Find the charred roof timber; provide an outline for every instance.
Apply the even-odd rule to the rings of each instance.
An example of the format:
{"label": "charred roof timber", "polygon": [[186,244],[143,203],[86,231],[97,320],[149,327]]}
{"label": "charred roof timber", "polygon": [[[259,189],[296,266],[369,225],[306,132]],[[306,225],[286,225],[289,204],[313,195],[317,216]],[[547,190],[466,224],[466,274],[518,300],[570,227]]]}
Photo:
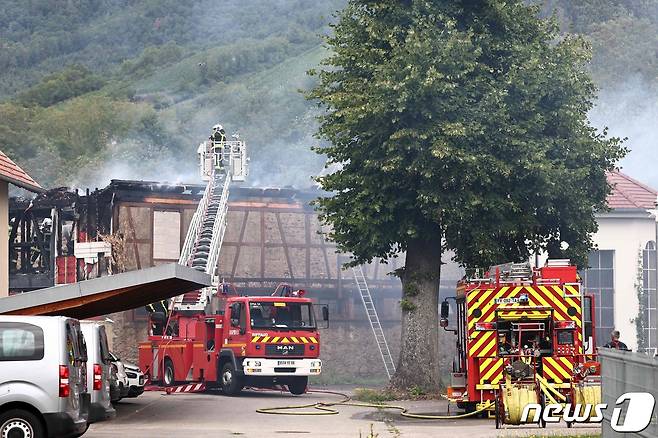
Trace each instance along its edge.
{"label": "charred roof timber", "polygon": [[[177,261],[180,253],[169,243],[179,240],[182,248],[189,223],[205,190],[205,185],[166,183],[151,181],[114,180],[102,189],[86,192],[64,188],[54,189],[34,199],[12,199],[13,214],[22,215],[27,210],[33,214],[39,209],[39,218],[24,227],[28,234],[43,235],[37,240],[17,234],[15,251],[23,251],[21,262],[14,265],[25,270],[11,276],[10,291],[14,293],[139,269]],[[341,267],[350,257],[338,252],[334,243],[326,240],[311,201],[327,193],[316,190],[301,191],[290,187],[279,188],[231,187],[227,228],[217,268],[220,275],[234,283],[245,294],[258,294],[284,282],[309,290],[334,306],[336,315],[350,320],[355,310],[351,303],[352,276],[344,276]],[[395,258],[387,265],[377,262],[364,268],[371,288],[382,299],[394,302],[399,299],[399,280],[385,274],[399,267]],[[82,247],[107,247],[102,244],[111,244],[112,252],[88,260]],[[390,314],[379,315],[384,319],[397,318],[396,306],[389,306]],[[51,220],[53,233],[41,232],[40,227]]]}

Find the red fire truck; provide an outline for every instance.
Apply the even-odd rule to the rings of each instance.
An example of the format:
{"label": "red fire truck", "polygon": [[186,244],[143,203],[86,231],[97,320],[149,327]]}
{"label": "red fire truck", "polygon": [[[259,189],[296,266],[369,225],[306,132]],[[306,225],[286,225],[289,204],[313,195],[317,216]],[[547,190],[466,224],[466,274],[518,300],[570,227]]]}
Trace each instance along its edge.
{"label": "red fire truck", "polygon": [[[279,286],[276,296],[231,296],[227,294],[220,298],[218,309],[213,313],[178,310],[166,318],[164,313],[151,313],[151,332],[147,341],[139,344],[139,366],[152,381],[169,386],[185,382],[202,382],[208,387],[220,387],[226,395],[237,395],[244,386],[267,387],[286,385],[292,394],[303,394],[306,390],[309,376],[321,374],[320,340],[312,302],[309,298],[304,298],[304,291],[293,291],[289,285]],[[323,307],[323,319],[328,320],[327,308]],[[226,285],[220,285],[220,290],[227,291]]]}
{"label": "red fire truck", "polygon": [[[517,382],[537,390],[536,402],[550,401],[563,402],[575,399],[581,385],[600,385],[600,366],[594,361],[594,305],[592,296],[584,295],[579,284],[577,269],[566,260],[549,260],[544,268],[531,268],[529,264],[508,264],[494,267],[481,278],[464,279],[458,283],[456,297],[444,301],[441,306],[441,327],[456,334],[456,351],[448,396],[468,411],[494,407],[494,403],[502,402],[502,393]],[[456,328],[448,328],[449,301],[454,299],[456,306]]]}
{"label": "red fire truck", "polygon": [[[154,303],[148,306],[150,329],[148,341],[139,345],[139,366],[152,382],[160,382],[167,386],[180,382],[199,382],[209,386],[220,386],[226,394],[238,394],[245,385],[260,386],[286,385],[292,394],[303,394],[306,390],[309,376],[320,374],[321,368],[319,336],[311,300],[303,297],[304,291],[294,290],[288,285],[281,285],[272,296],[252,297],[231,295],[231,285],[219,281],[217,270],[219,256],[227,223],[229,190],[232,181],[244,181],[247,174],[247,150],[245,142],[234,136],[235,140],[211,140],[200,144],[198,149],[201,178],[209,183],[191,221],[178,263],[209,274],[211,282],[210,287],[175,297],[170,303]],[[323,319],[328,321],[328,310],[323,306]],[[212,130],[221,129],[220,124]]]}

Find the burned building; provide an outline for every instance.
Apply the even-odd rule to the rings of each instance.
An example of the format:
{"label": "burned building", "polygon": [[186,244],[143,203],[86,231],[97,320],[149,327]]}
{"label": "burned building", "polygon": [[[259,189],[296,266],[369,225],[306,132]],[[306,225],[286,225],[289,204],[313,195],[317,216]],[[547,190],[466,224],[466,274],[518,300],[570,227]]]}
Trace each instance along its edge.
{"label": "burned building", "polygon": [[[73,225],[79,221],[76,211],[80,197],[75,193],[63,187],[39,194],[33,198],[11,198],[9,205],[9,276],[10,294],[45,288],[57,284],[73,282],[77,278],[75,274],[76,265],[74,258],[72,265],[66,263],[66,257],[73,254]],[[61,276],[56,279],[56,272]]]}
{"label": "burned building", "polygon": [[[15,254],[29,252],[21,257],[39,262],[18,264],[10,289],[16,292],[125,271],[140,269],[165,263],[177,262],[193,215],[205,189],[203,185],[165,184],[154,182],[113,180],[106,188],[82,194],[63,190],[52,191],[31,201],[13,200],[11,215],[24,222],[25,238],[17,238],[13,244]],[[369,375],[383,368],[351,271],[341,268],[350,256],[338,253],[334,244],[326,239],[326,233],[310,203],[320,193],[284,188],[235,188],[231,189],[227,227],[217,267],[220,277],[234,284],[241,294],[271,294],[279,283],[289,283],[308,292],[319,304],[329,304],[332,322],[323,342],[323,356],[340,364],[341,371],[353,376]],[[395,259],[386,264],[377,261],[364,269],[379,315],[395,356],[399,345],[400,298],[401,290],[399,279],[388,274],[402,265]],[[146,310],[136,309],[109,316],[113,323],[114,349],[122,356],[135,359],[137,342],[146,336]],[[459,273],[449,273],[441,279],[447,294],[452,288]],[[43,229],[44,220],[54,230],[47,234]],[[76,276],[70,276],[72,265]]]}

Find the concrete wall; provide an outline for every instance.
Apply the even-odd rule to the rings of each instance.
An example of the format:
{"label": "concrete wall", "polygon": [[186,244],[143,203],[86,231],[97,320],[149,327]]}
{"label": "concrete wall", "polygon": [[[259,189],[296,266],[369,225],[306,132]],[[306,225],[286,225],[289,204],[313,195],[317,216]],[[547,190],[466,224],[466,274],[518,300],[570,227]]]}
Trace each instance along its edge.
{"label": "concrete wall", "polygon": [[[602,402],[607,404],[608,408],[604,410],[604,420],[602,424],[603,437],[615,437],[622,434],[613,430],[610,424],[613,410],[616,406],[616,401],[622,394],[636,392],[648,392],[652,394],[655,400],[658,400],[658,358],[638,353],[624,352],[608,349],[599,349],[600,355],[602,375]],[[628,434],[648,438],[658,438],[658,410],[654,409],[651,422],[646,429],[636,434]],[[622,405],[624,409],[628,407],[628,401]],[[623,413],[622,418],[626,417]]]}
{"label": "concrete wall", "polygon": [[[655,218],[647,213],[634,213],[613,212],[598,216],[599,231],[592,237],[599,250],[614,250],[614,285],[615,289],[614,302],[614,316],[616,329],[620,331],[624,342],[633,350],[637,350],[637,338],[636,329],[633,319],[638,316],[639,303],[636,288],[638,264],[638,252],[646,247],[647,242],[656,240],[656,223]],[[608,339],[599,341],[605,343]]]}
{"label": "concrete wall", "polygon": [[145,320],[131,320],[129,312],[121,312],[107,315],[112,322],[105,323],[110,350],[123,360],[134,364],[138,364],[138,343],[147,340],[147,332],[148,328]]}
{"label": "concrete wall", "polygon": [[9,244],[9,237],[8,226],[9,222],[8,211],[8,183],[0,180],[0,297],[8,296],[9,284],[9,256],[8,252]]}

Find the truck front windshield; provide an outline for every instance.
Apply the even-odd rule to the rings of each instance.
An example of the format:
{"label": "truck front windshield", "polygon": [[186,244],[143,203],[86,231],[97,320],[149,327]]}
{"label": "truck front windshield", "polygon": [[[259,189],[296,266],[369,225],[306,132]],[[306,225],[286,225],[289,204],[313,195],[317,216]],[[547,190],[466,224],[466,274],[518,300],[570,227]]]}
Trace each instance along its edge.
{"label": "truck front windshield", "polygon": [[250,322],[252,328],[273,329],[315,329],[315,320],[311,304],[283,302],[251,302],[249,306],[250,312]]}

